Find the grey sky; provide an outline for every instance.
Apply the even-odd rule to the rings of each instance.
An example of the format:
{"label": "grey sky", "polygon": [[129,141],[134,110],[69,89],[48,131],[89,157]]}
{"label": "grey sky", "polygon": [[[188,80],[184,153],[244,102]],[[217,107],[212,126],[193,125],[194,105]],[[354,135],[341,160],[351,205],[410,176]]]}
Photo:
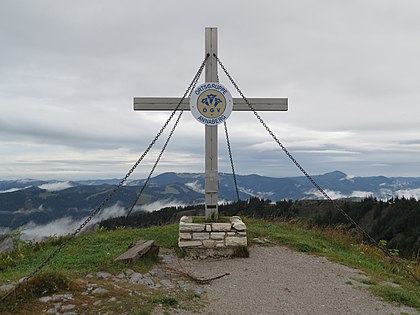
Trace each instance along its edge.
{"label": "grey sky", "polygon": [[[218,1],[111,1],[1,0],[0,9],[0,179],[29,177],[70,179],[122,177],[142,153],[169,115],[164,112],[133,112],[133,96],[182,96],[203,58],[204,52],[204,30],[206,26],[217,26],[219,34],[219,56],[247,97],[289,97],[289,112],[260,113],[278,137],[310,174],[318,174],[338,169],[352,175],[420,176],[420,39],[420,1],[409,1]],[[279,177],[301,175],[250,113],[234,112],[228,120],[237,173],[243,174],[254,173]],[[187,111],[157,171],[200,172],[204,170],[203,149],[204,128]],[[220,128],[220,171],[230,172],[223,132]],[[139,168],[133,177],[145,177],[158,153],[158,146]],[[219,70],[220,81],[229,88],[234,97],[239,97],[224,75]]]}

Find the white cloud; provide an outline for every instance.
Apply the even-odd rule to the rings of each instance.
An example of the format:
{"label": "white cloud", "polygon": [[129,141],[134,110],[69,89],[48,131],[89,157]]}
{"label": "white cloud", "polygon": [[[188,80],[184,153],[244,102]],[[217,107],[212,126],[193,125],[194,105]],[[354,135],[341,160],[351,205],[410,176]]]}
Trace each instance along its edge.
{"label": "white cloud", "polygon": [[70,182],[66,181],[64,182],[59,182],[43,184],[39,186],[39,188],[44,189],[51,192],[56,191],[58,191],[73,187],[73,186]]}
{"label": "white cloud", "polygon": [[74,229],[78,226],[79,222],[74,220],[69,217],[66,217],[55,220],[44,225],[37,225],[32,221],[19,228],[22,233],[22,238],[28,240],[41,240],[47,237],[52,236],[59,236],[63,235],[68,234]]}
{"label": "white cloud", "polygon": [[418,200],[420,200],[420,189],[406,189],[404,190],[399,190],[396,192],[399,197],[403,197],[409,198],[413,197],[417,199]]}
{"label": "white cloud", "polygon": [[12,214],[22,214],[26,215],[39,212],[44,212],[46,210],[42,204],[37,208],[31,209],[24,209],[22,208],[12,212],[14,213]]}
{"label": "white cloud", "polygon": [[[76,220],[70,217],[64,217],[59,219],[58,219],[42,225],[36,224],[32,221],[18,228],[22,233],[22,238],[29,240],[40,240],[46,237],[53,236],[59,236],[68,234],[74,232],[87,218]],[[90,226],[104,220],[115,217],[123,216],[127,213],[125,209],[117,204],[113,205],[104,209],[96,216],[89,222],[88,226]],[[40,210],[36,209],[38,211]]]}
{"label": "white cloud", "polygon": [[[334,199],[355,198],[364,198],[375,194],[371,193],[373,192],[365,191],[353,191],[353,192],[349,194],[345,194],[339,191],[336,191],[328,189],[324,189],[324,190],[331,199],[336,200]],[[312,190],[305,192],[305,194],[310,196],[311,198],[314,197],[322,199],[324,199],[324,197],[322,193],[315,189],[312,189]]]}
{"label": "white cloud", "polygon": [[268,192],[256,192],[251,189],[248,189],[244,187],[238,186],[238,191],[246,194],[250,196],[253,196],[263,198],[269,198],[275,193],[270,191]]}
{"label": "white cloud", "polygon": [[154,211],[159,210],[166,207],[171,207],[186,206],[185,204],[179,201],[175,200],[166,199],[162,199],[151,203],[150,204],[142,205],[139,208],[139,210],[150,212]]}
{"label": "white cloud", "polygon": [[[268,1],[263,3],[213,0],[212,5],[225,8],[216,14],[202,9],[202,3],[186,1],[170,2],[161,5],[151,2],[127,1],[124,6],[112,1],[84,1],[59,2],[50,0],[22,5],[15,1],[5,0],[0,3],[0,33],[2,52],[0,63],[0,177],[8,178],[26,177],[67,179],[122,177],[151,141],[170,113],[159,112],[132,112],[133,96],[181,96],[202,60],[204,44],[204,25],[219,26],[219,55],[239,86],[247,97],[289,97],[289,111],[280,113],[260,113],[272,130],[304,167],[317,174],[337,169],[359,176],[377,175],[398,176],[413,176],[413,170],[420,170],[419,153],[420,126],[418,122],[420,95],[418,87],[420,68],[420,44],[418,37],[420,5],[418,1],[409,0],[398,6],[391,0],[366,2],[358,0],[346,3],[301,1]],[[293,176],[298,173],[293,166],[284,167],[276,145],[251,113],[234,112],[228,120],[238,172],[275,176]],[[203,128],[186,112],[163,159],[161,171],[203,171]],[[232,20],[229,15],[240,6],[242,19]],[[220,80],[237,96],[224,74],[219,70]],[[148,170],[140,168],[137,174],[141,177],[147,176]]]}
{"label": "white cloud", "polygon": [[365,191],[353,191],[350,195],[350,197],[354,197],[363,198],[370,196],[373,196],[374,194],[373,192]]}
{"label": "white cloud", "polygon": [[[324,189],[325,192],[332,200],[339,199],[347,198],[348,196],[339,191],[335,191],[327,189]],[[324,197],[322,193],[316,189],[313,189],[306,192],[304,193],[307,195],[311,198],[315,197],[317,198],[324,199]]]}
{"label": "white cloud", "polygon": [[185,185],[194,191],[200,193],[204,194],[205,192],[204,188],[199,184],[198,180],[193,182],[187,183]]}
{"label": "white cloud", "polygon": [[340,181],[348,180],[349,181],[354,182],[354,177],[356,176],[350,175],[346,175],[346,177],[340,179]]}
{"label": "white cloud", "polygon": [[[24,189],[26,188],[24,188],[11,188],[6,190],[0,191],[0,193],[6,193],[18,191]],[[25,187],[27,188],[29,187]]]}

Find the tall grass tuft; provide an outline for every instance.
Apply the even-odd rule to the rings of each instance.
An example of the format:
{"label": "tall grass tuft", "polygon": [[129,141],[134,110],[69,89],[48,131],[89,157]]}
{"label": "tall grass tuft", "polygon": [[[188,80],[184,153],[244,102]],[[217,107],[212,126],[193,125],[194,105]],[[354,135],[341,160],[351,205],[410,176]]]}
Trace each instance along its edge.
{"label": "tall grass tuft", "polygon": [[66,291],[70,289],[71,281],[67,276],[60,272],[56,271],[48,271],[37,274],[27,281],[27,282],[17,286],[10,296],[5,300],[1,306],[0,311],[1,313],[1,309],[9,311],[12,311],[16,308],[23,303],[28,302],[41,297],[45,295]]}

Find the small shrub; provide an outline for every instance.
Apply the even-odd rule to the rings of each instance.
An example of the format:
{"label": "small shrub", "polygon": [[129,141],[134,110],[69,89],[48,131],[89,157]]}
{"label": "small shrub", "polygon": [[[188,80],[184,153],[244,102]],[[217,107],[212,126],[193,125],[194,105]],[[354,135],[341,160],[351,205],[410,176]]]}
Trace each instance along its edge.
{"label": "small shrub", "polygon": [[171,307],[175,307],[178,305],[178,301],[177,299],[173,297],[168,297],[159,296],[155,297],[152,297],[149,301],[153,304],[160,304],[164,306]]}
{"label": "small shrub", "polygon": [[299,243],[301,244],[297,244],[296,247],[300,252],[310,253],[311,252],[315,252],[317,250],[314,246],[304,243]]}
{"label": "small shrub", "polygon": [[23,304],[43,296],[43,295],[55,293],[55,292],[69,290],[71,282],[64,274],[50,271],[38,274],[34,276],[25,283],[17,286],[13,293],[6,298],[0,305],[0,313],[14,311],[20,307]]}
{"label": "small shrub", "polygon": [[64,290],[68,290],[70,286],[70,280],[63,274],[59,272],[55,271],[49,271],[36,275],[28,281],[26,289],[31,292],[34,297],[39,297],[46,294],[49,294]]}

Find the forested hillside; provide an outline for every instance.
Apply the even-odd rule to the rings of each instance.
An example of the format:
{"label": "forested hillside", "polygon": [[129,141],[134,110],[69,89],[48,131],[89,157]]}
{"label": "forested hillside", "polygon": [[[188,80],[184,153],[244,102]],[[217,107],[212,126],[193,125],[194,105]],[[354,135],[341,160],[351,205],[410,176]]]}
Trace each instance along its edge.
{"label": "forested hillside", "polygon": [[[377,241],[384,240],[388,249],[397,249],[402,256],[409,258],[419,257],[420,249],[420,202],[415,199],[397,198],[384,201],[372,197],[357,201],[325,201],[320,200],[280,201],[274,203],[269,200],[257,198],[251,198],[247,201],[242,201],[219,206],[219,210],[222,215],[239,215],[276,220],[298,220],[311,226],[328,227],[341,224],[350,230],[355,229],[337,209],[334,203],[338,205],[369,233]],[[190,206],[188,207],[171,207],[149,213],[142,212],[133,214],[127,221],[124,217],[102,221],[101,225],[107,228],[113,228],[119,226],[137,226],[144,227],[177,222],[182,215],[201,215],[203,211],[203,206]]]}

